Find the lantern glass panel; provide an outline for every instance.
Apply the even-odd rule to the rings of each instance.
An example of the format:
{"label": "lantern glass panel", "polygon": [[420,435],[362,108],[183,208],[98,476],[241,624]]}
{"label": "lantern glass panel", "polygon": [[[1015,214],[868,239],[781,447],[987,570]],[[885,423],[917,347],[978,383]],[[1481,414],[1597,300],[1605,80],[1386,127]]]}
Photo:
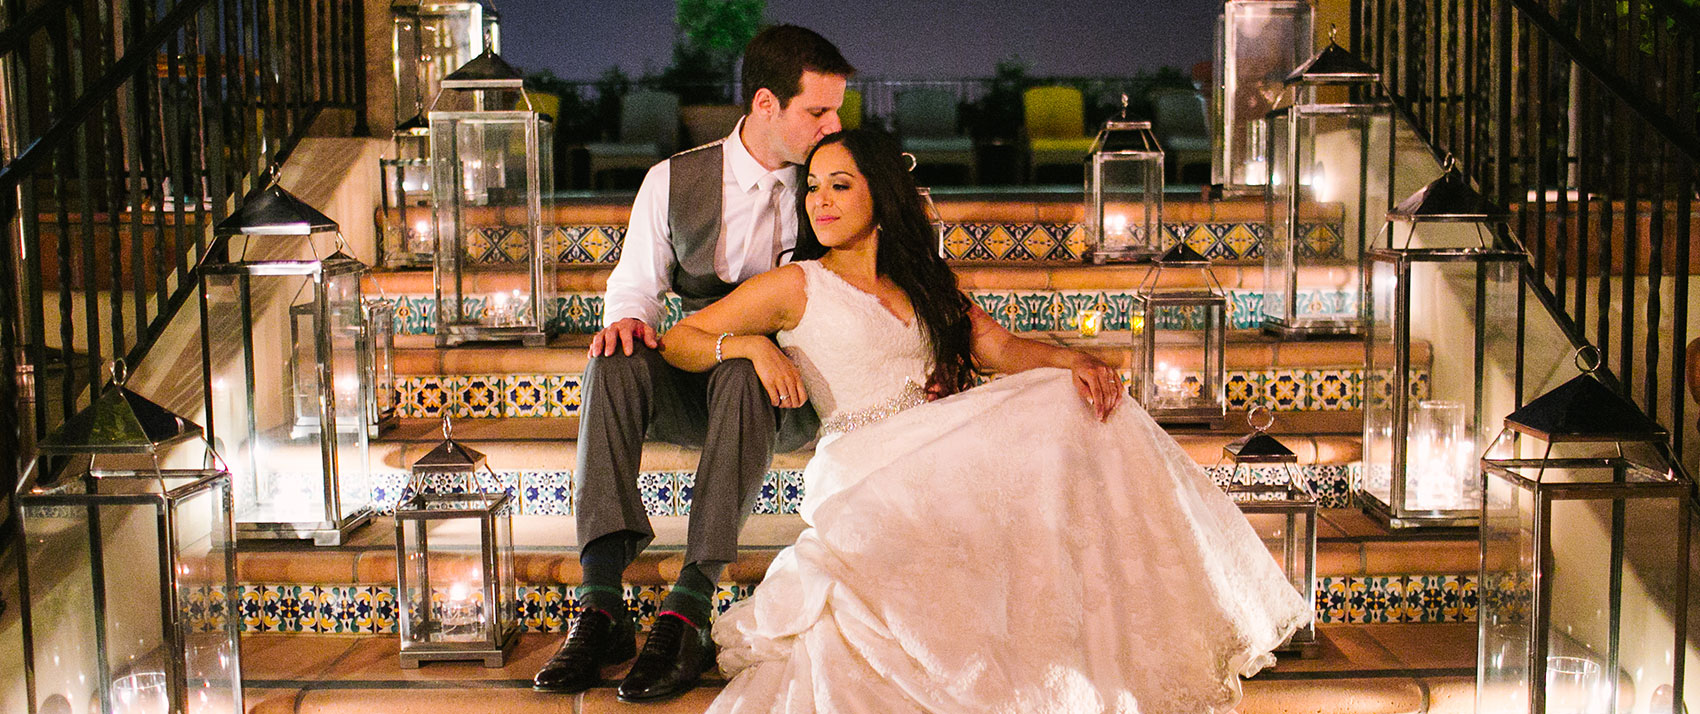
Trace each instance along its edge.
{"label": "lantern glass panel", "polygon": [[497,18],[479,2],[425,2],[396,5],[393,38],[395,50],[396,125],[422,112],[439,91],[442,79],[487,49],[500,52]]}
{"label": "lantern glass panel", "polygon": [[1133,304],[1133,377],[1132,392],[1155,420],[1167,423],[1220,422],[1226,414],[1223,384],[1226,318],[1226,297],[1207,291],[1135,294]]}
{"label": "lantern glass panel", "polygon": [[401,567],[398,574],[405,609],[398,623],[404,664],[412,657],[439,659],[499,657],[517,629],[516,593],[509,495],[481,494],[423,494],[408,501],[397,511],[398,545]]}
{"label": "lantern glass panel", "polygon": [[25,535],[37,710],[52,711],[62,699],[74,711],[101,711],[102,701],[120,711],[132,704],[155,706],[148,711],[222,712],[242,709],[235,614],[234,550],[230,528],[229,474],[216,469],[102,470],[95,479],[69,479],[57,487],[31,491],[20,497]]}
{"label": "lantern glass panel", "polygon": [[[326,538],[364,518],[370,504],[366,427],[372,386],[362,367],[367,364],[360,282],[364,267],[350,259],[323,263],[270,263],[210,264],[203,277],[212,333],[233,335],[230,340],[212,341],[212,414],[218,448],[229,460],[233,474],[237,518],[247,536]],[[277,302],[291,305],[288,309],[266,309]],[[320,381],[326,374],[331,379],[328,389]]]}
{"label": "lantern glass panel", "polygon": [[[1299,592],[1314,596],[1317,503],[1302,492],[1296,493],[1285,487],[1254,486],[1231,489],[1227,491],[1260,539],[1269,550],[1294,588]],[[1316,641],[1315,621],[1293,634],[1285,649],[1301,649]]]}
{"label": "lantern glass panel", "polygon": [[1256,127],[1286,91],[1283,80],[1314,52],[1313,11],[1310,2],[1287,0],[1227,0],[1217,21],[1214,92],[1212,107],[1213,149],[1212,182],[1234,189],[1264,184],[1268,166],[1259,164],[1255,157],[1263,152],[1263,138]]}
{"label": "lantern glass panel", "polygon": [[368,370],[371,380],[372,395],[366,420],[369,436],[375,436],[382,430],[395,422],[399,397],[396,386],[394,362],[394,302],[384,299],[368,301],[366,305],[366,327],[362,352],[367,355]]}
{"label": "lantern glass panel", "polygon": [[1368,226],[1379,229],[1388,209],[1388,181],[1385,158],[1392,126],[1384,106],[1371,104],[1302,104],[1269,114],[1268,156],[1271,163],[1266,215],[1271,229],[1265,247],[1263,312],[1266,326],[1285,333],[1332,334],[1356,332],[1359,328],[1360,262],[1369,239]]}
{"label": "lantern glass panel", "polygon": [[434,173],[438,342],[447,345],[475,339],[523,339],[541,342],[554,287],[554,261],[545,249],[547,201],[552,189],[552,162],[541,159],[551,155],[552,129],[533,111],[432,112],[430,116]]}
{"label": "lantern glass panel", "polygon": [[1473,525],[1480,507],[1481,490],[1475,460],[1496,433],[1484,414],[1507,414],[1517,405],[1506,370],[1516,354],[1515,321],[1495,318],[1515,313],[1522,254],[1514,251],[1470,250],[1403,251],[1369,251],[1368,317],[1364,406],[1364,457],[1360,496],[1368,499],[1365,505],[1396,527],[1419,525]]}
{"label": "lantern glass panel", "polygon": [[1163,191],[1163,154],[1159,152],[1102,152],[1093,154],[1087,180],[1089,240],[1093,241],[1093,259],[1100,262],[1107,257],[1148,257],[1160,253],[1162,248],[1161,218]]}
{"label": "lantern glass panel", "polygon": [[[1610,713],[1614,700],[1628,705],[1616,711],[1669,711],[1670,692],[1680,690],[1675,661],[1682,656],[1673,612],[1687,612],[1678,590],[1687,579],[1687,540],[1671,534],[1686,531],[1687,486],[1639,454],[1635,444],[1618,457],[1615,443],[1561,446],[1544,459],[1545,443],[1525,437],[1521,458],[1492,453],[1482,461],[1487,477],[1483,512],[1478,711]],[[1667,694],[1662,709],[1655,701],[1661,689]]]}

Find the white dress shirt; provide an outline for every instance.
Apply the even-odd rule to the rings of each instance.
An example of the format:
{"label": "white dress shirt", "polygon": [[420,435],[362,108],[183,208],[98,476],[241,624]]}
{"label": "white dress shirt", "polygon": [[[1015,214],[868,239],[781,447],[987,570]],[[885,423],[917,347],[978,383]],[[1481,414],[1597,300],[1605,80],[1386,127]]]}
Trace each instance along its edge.
{"label": "white dress shirt", "polygon": [[[788,164],[771,172],[756,161],[740,139],[742,119],[723,143],[722,216],[714,263],[716,276],[734,285],[773,267],[771,224],[759,219],[761,212],[771,210],[769,193],[775,179],[784,184],[779,221],[783,247],[787,250],[794,248],[797,230],[794,206],[798,181],[796,167]],[[676,261],[669,236],[670,160],[664,160],[648,170],[634,201],[620,259],[609,277],[604,308],[604,327],[625,318],[635,317],[658,329],[664,314],[663,294],[671,289],[671,273]]]}

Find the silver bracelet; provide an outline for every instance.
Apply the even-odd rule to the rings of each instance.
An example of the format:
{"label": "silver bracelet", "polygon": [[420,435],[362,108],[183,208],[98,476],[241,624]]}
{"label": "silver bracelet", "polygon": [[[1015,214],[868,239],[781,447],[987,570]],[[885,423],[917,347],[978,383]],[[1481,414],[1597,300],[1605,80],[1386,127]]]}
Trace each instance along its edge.
{"label": "silver bracelet", "polygon": [[723,354],[722,350],[723,342],[727,337],[733,336],[733,333],[723,333],[716,339],[715,348],[715,358],[717,364],[723,362]]}

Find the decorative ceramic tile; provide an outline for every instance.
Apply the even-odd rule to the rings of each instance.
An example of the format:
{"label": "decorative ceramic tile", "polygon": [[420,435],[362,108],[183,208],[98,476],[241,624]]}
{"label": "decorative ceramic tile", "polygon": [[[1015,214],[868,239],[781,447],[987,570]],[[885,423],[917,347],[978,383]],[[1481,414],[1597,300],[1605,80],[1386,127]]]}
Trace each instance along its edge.
{"label": "decorative ceramic tile", "polygon": [[664,598],[668,588],[659,586],[644,586],[626,585],[624,589],[628,607],[635,617],[639,628],[646,630],[650,629],[654,623],[655,617],[659,614],[661,602]]}
{"label": "decorative ceramic tile", "polygon": [[1362,401],[1356,393],[1358,370],[1316,370],[1308,373],[1309,390],[1308,409],[1318,411],[1333,411],[1359,409]]}
{"label": "decorative ceramic tile", "polygon": [[550,375],[547,379],[549,399],[548,416],[571,416],[579,414],[582,403],[581,375],[572,374],[570,375]]}
{"label": "decorative ceramic tile", "polygon": [[349,627],[346,610],[343,604],[344,589],[335,587],[314,586],[304,589],[301,595],[302,608],[301,627],[303,631],[317,633],[338,633],[347,632]]}
{"label": "decorative ceramic tile", "polygon": [[780,513],[780,495],[782,487],[780,474],[770,470],[764,477],[763,482],[758,493],[757,500],[753,510],[754,514],[775,514]]}
{"label": "decorative ceramic tile", "polygon": [[468,375],[459,377],[457,382],[454,386],[453,413],[456,418],[485,418],[502,416],[504,408],[504,397],[503,378],[497,375]]}
{"label": "decorative ceramic tile", "polygon": [[525,631],[547,633],[564,631],[570,620],[567,604],[570,596],[566,587],[559,585],[521,585],[516,600],[520,624]]}
{"label": "decorative ceramic tile", "polygon": [[691,511],[691,502],[694,490],[695,472],[674,472],[674,490],[675,500],[674,511],[675,515],[689,515]]}
{"label": "decorative ceramic tile", "polygon": [[803,470],[785,470],[779,472],[780,480],[780,513],[787,514],[796,514],[800,512],[804,496]]}
{"label": "decorative ceramic tile", "polygon": [[1362,585],[1362,607],[1355,622],[1364,623],[1379,623],[1398,622],[1397,617],[1404,612],[1403,599],[1403,579],[1397,576],[1371,576],[1354,579]]}
{"label": "decorative ceramic tile", "polygon": [[573,471],[527,471],[520,474],[522,514],[531,515],[571,515],[573,511]]}
{"label": "decorative ceramic tile", "polygon": [[1341,236],[1343,224],[1333,222],[1299,222],[1298,227],[1301,238],[1298,253],[1301,258],[1312,259],[1337,259],[1344,256],[1344,242]]}
{"label": "decorative ceramic tile", "polygon": [[401,295],[391,298],[395,304],[394,325],[396,335],[410,335],[435,334],[435,299],[430,295],[418,296]]}
{"label": "decorative ceramic tile", "polygon": [[372,506],[374,510],[386,515],[392,514],[399,503],[413,495],[409,487],[411,475],[404,471],[385,470],[372,472],[370,479],[372,491]]}
{"label": "decorative ceramic tile", "polygon": [[647,514],[651,516],[668,516],[675,515],[674,481],[672,472],[646,472],[638,474],[638,486],[641,499]]}
{"label": "decorative ceramic tile", "polygon": [[1260,373],[1235,371],[1228,374],[1225,384],[1225,394],[1229,410],[1246,410],[1255,405],[1261,403],[1264,390],[1263,377]]}
{"label": "decorative ceramic tile", "polygon": [[507,375],[501,378],[503,396],[503,406],[502,415],[508,417],[548,417],[551,404],[547,375],[538,375]]}
{"label": "decorative ceramic tile", "polygon": [[1274,370],[1267,373],[1264,382],[1264,403],[1275,411],[1297,411],[1306,409],[1309,405],[1308,380],[1304,372],[1296,370]]}

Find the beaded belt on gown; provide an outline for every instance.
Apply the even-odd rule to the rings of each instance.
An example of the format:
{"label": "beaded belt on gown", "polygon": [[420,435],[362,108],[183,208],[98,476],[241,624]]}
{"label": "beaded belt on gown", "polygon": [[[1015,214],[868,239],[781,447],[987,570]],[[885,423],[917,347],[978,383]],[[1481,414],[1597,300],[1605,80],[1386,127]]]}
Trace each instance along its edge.
{"label": "beaded belt on gown", "polygon": [[843,433],[865,426],[892,416],[906,409],[921,405],[926,402],[926,392],[923,386],[917,383],[911,378],[905,378],[904,384],[896,395],[868,408],[836,414],[822,421],[821,430],[823,434]]}

